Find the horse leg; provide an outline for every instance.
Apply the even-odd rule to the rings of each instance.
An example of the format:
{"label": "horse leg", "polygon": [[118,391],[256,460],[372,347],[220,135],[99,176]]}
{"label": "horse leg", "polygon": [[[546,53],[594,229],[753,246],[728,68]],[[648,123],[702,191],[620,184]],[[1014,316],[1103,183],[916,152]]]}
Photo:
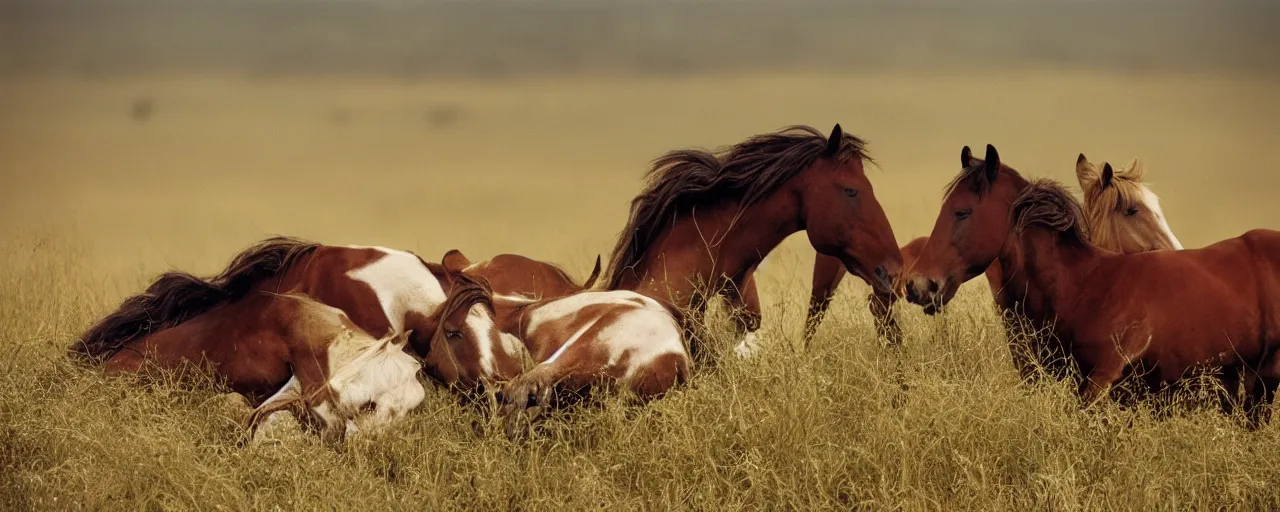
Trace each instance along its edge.
{"label": "horse leg", "polygon": [[1268,423],[1269,423],[1277,387],[1280,383],[1280,351],[1272,353],[1263,360],[1256,373],[1255,389],[1250,393],[1252,399],[1249,409],[1249,426],[1252,431]]}
{"label": "horse leg", "polygon": [[868,296],[869,308],[874,318],[877,335],[886,340],[889,346],[894,347],[900,346],[902,341],[902,332],[893,313],[893,307],[897,300],[897,295],[893,293],[874,292]]}
{"label": "horse leg", "polygon": [[818,327],[821,322],[838,287],[847,273],[844,264],[837,258],[818,253],[814,263],[811,296],[803,337],[804,346],[807,349]]}
{"label": "horse leg", "polygon": [[711,363],[706,347],[706,331],[704,321],[706,306],[705,297],[700,293],[696,293],[690,299],[688,310],[680,316],[683,337],[688,343],[688,349],[691,359],[697,364]]}
{"label": "horse leg", "polygon": [[1101,360],[1092,365],[1088,375],[1082,376],[1079,391],[1083,407],[1088,408],[1098,401],[1122,375],[1125,366],[1118,354],[1108,352]]}
{"label": "horse leg", "polygon": [[734,350],[739,357],[746,358],[753,354],[759,347],[758,331],[762,320],[762,313],[758,295],[758,291],[754,277],[755,267],[750,267],[741,278],[730,283],[725,287],[723,294],[729,306],[731,316],[735,326],[735,332],[739,337],[740,341]]}

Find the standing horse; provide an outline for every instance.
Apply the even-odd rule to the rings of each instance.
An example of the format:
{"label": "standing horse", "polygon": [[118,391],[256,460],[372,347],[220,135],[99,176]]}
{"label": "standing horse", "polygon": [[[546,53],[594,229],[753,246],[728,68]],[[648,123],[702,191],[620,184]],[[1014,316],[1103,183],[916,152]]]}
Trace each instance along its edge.
{"label": "standing horse", "polygon": [[[543,293],[548,287],[570,289],[573,281],[561,273],[562,278],[539,281],[536,289],[530,281],[511,278],[498,280],[509,285],[523,281],[524,288],[497,289],[493,302],[501,331],[520,339],[537,365],[512,380],[501,391],[502,414],[507,417],[509,435],[520,412],[528,407],[546,408],[557,395],[579,395],[598,387],[618,386],[642,401],[655,398],[688,379],[690,360],[684,346],[679,322],[669,309],[655,300],[632,291],[587,291],[582,289],[561,295]],[[524,272],[513,273],[510,266],[472,264],[460,251],[452,250],[441,261],[444,268],[482,277],[530,275]],[[509,259],[516,267],[543,271],[554,266],[534,260]]]}
{"label": "standing horse", "polygon": [[[765,256],[788,236],[803,229],[817,252],[837,257],[850,272],[868,281],[877,290],[891,294],[892,284],[901,267],[901,257],[891,228],[862,166],[867,157],[864,140],[844,133],[837,124],[828,138],[809,126],[795,126],[756,136],[716,152],[694,149],[676,150],[657,159],[648,174],[649,184],[632,202],[629,219],[612,252],[606,288],[610,290],[632,290],[691,313],[683,326],[692,334],[692,321],[701,321],[709,297],[719,294],[728,300],[736,326],[742,338],[735,351],[744,356],[756,349],[761,310],[752,273]],[[692,353],[698,358],[703,344],[698,336],[689,336]]]}
{"label": "standing horse", "polygon": [[1029,321],[1054,333],[1053,350],[1066,354],[1080,371],[1079,392],[1085,404],[1091,404],[1127,373],[1140,377],[1150,389],[1180,381],[1192,370],[1219,366],[1230,390],[1242,374],[1252,425],[1257,425],[1264,411],[1259,406],[1273,401],[1280,371],[1280,231],[1257,230],[1198,249],[1124,254],[1092,246],[1080,205],[1059,185],[1050,181],[1029,182],[1012,169],[1000,164],[995,148],[988,145],[986,162],[970,164],[950,186],[930,239],[946,241],[928,244],[915,266],[907,286],[907,299],[933,312],[951,299],[959,285],[996,260],[1001,263],[1004,298],[1024,305]]}
{"label": "standing horse", "polygon": [[[1100,167],[1089,161],[1084,154],[1079,154],[1076,163],[1076,175],[1085,200],[1086,217],[1096,245],[1110,250],[1131,253],[1168,249],[1182,250],[1182,245],[1170,229],[1159,203],[1159,198],[1143,181],[1145,166],[1136,158],[1119,174],[1106,162]],[[838,260],[820,254],[815,258],[812,293],[805,331],[806,346],[811,339],[823,317],[831,299],[846,273]],[[872,293],[868,299],[879,333],[893,343],[900,342],[901,334],[890,308],[904,291],[900,282],[895,294]],[[926,236],[916,238],[901,248],[904,269],[907,275],[928,240]],[[984,272],[994,296],[1000,296],[1001,281],[999,262],[994,262]],[[974,162],[962,162],[963,168]]]}
{"label": "standing horse", "polygon": [[[126,299],[119,309],[88,330],[70,351],[76,356],[104,362],[108,373],[137,371],[145,361],[208,360],[233,389],[254,402],[280,389],[291,376],[280,347],[257,343],[251,335],[264,322],[275,321],[263,310],[263,293],[296,293],[341,311],[363,332],[406,336],[408,348],[423,359],[428,375],[445,385],[478,386],[489,380],[507,380],[522,371],[519,346],[504,342],[496,327],[486,286],[460,273],[429,264],[412,253],[383,248],[329,246],[277,236],[243,250],[221,274],[206,280],[181,272],[166,272],[143,293]],[[463,297],[465,304],[453,305],[447,321],[440,321],[437,314],[454,297]]]}

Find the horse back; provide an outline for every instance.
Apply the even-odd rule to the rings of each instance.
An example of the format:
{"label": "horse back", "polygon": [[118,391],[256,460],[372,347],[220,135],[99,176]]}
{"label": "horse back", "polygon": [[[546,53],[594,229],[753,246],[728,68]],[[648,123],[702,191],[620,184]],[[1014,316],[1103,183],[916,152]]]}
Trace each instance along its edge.
{"label": "horse back", "polygon": [[499,254],[489,260],[477,263],[466,269],[466,273],[483,277],[488,281],[495,293],[505,295],[523,295],[541,298],[554,298],[563,297],[580,291],[584,288],[575,282],[561,268],[549,263],[514,254]]}

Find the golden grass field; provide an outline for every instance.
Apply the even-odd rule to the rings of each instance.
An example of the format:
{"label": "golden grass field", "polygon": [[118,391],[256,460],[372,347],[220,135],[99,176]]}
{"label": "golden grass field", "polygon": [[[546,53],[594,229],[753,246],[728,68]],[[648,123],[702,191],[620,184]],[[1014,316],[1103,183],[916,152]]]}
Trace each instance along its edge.
{"label": "golden grass field", "polygon": [[[508,442],[498,423],[436,391],[407,421],[381,436],[356,437],[341,451],[288,432],[269,442],[238,448],[237,417],[214,389],[136,388],[68,363],[62,351],[85,327],[168,268],[213,274],[240,248],[270,234],[291,234],[331,244],[370,244],[413,250],[432,261],[454,247],[476,260],[507,251],[561,263],[580,279],[611,246],[649,161],[670,148],[727,144],[792,123],[827,130],[835,123],[867,139],[880,167],[868,170],[900,243],[928,232],[962,146],[997,145],[1004,161],[1026,174],[1073,182],[1076,154],[1120,164],[1140,155],[1175,233],[1190,248],[1280,222],[1274,196],[1280,185],[1280,106],[1271,80],[1207,75],[1124,75],[1025,70],[963,74],[752,74],[662,78],[580,77],[481,82],[408,82],[369,78],[244,79],[214,74],[116,78],[12,77],[0,82],[0,410],[0,508],[52,510],[565,510],[570,509],[1259,510],[1280,508],[1280,425],[1248,433],[1232,418],[1197,408],[1167,419],[1108,405],[1083,413],[1067,386],[1019,386],[984,282],[971,282],[948,313],[932,319],[913,309],[900,312],[908,334],[900,356],[878,345],[865,304],[866,285],[848,280],[810,351],[797,351],[814,253],[799,233],[770,256],[761,272],[767,350],[755,361],[731,360],[647,408],[608,403],[555,415],[525,444]],[[151,116],[141,123],[129,115],[137,98],[151,99]],[[895,406],[899,363],[910,386],[905,403]]]}

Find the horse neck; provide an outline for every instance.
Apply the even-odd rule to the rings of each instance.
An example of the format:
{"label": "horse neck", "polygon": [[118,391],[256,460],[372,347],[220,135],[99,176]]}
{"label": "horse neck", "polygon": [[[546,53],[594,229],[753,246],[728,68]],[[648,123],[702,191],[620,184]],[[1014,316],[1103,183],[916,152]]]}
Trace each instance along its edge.
{"label": "horse neck", "polygon": [[696,208],[678,218],[647,252],[641,263],[619,288],[633,290],[642,294],[666,300],[678,307],[689,305],[697,285],[722,286],[725,279],[739,278],[748,269],[756,265],[788,236],[800,230],[798,206],[793,194],[785,187],[744,210],[738,201],[730,201],[716,206]]}
{"label": "horse neck", "polygon": [[530,336],[525,331],[530,322],[529,316],[540,306],[546,304],[550,300],[529,300],[511,297],[494,296],[493,302],[495,313],[495,324],[500,332],[517,338],[529,354],[537,354],[542,347],[537,344],[537,340]]}
{"label": "horse neck", "polygon": [[1070,298],[1075,296],[1081,283],[1086,282],[1088,275],[1098,264],[1103,255],[1095,249],[1062,240],[1060,234],[1039,228],[1033,228],[1019,238],[1011,239],[1005,246],[999,258],[1002,271],[1000,305],[1008,310],[1017,307],[1031,320],[1048,321]]}

